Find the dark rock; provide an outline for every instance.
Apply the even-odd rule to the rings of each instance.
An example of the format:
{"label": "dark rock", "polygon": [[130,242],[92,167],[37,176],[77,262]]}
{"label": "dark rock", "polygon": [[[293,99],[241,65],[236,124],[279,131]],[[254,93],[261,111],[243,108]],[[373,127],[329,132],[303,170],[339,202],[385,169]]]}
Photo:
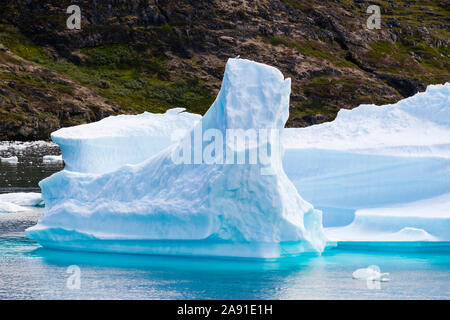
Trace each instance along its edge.
{"label": "dark rock", "polygon": [[388,20],[388,25],[391,29],[395,27],[399,27],[401,26],[399,20],[395,18],[392,18]]}
{"label": "dark rock", "polygon": [[108,82],[104,81],[100,81],[100,84],[101,88],[106,89],[110,88],[110,84]]}
{"label": "dark rock", "polygon": [[385,81],[389,85],[396,89],[403,97],[408,97],[413,95],[419,92],[423,92],[426,88],[426,84],[422,81],[418,79],[408,78],[396,75],[384,73],[375,72],[375,75],[380,79]]}
{"label": "dark rock", "polygon": [[323,122],[325,119],[325,117],[321,114],[314,114],[316,115],[311,115],[303,117],[303,120],[309,124],[310,125],[318,124]]}

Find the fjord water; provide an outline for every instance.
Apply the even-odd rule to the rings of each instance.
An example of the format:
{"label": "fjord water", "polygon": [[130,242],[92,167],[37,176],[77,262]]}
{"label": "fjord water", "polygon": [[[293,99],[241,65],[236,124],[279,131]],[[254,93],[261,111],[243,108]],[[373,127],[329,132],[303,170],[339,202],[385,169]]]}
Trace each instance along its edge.
{"label": "fjord water", "polygon": [[[350,243],[343,243],[327,249],[322,255],[309,254],[295,258],[272,260],[254,260],[137,255],[75,252],[45,249],[36,242],[25,237],[23,230],[35,223],[44,208],[34,208],[27,213],[0,214],[0,299],[450,299],[450,243],[440,243],[434,246],[403,243],[401,247],[390,247],[391,243],[380,243],[376,246],[359,245],[355,246]],[[375,264],[381,271],[390,273],[390,282],[369,283],[351,278],[355,269],[364,268]],[[80,268],[80,289],[70,289],[66,283],[72,275],[67,269],[74,264]]]}
{"label": "fjord water", "polygon": [[17,156],[20,161],[16,164],[5,163],[0,161],[0,193],[23,192],[40,192],[38,182],[56,172],[62,170],[64,166],[62,162],[50,163],[43,162],[43,156],[48,155],[55,155],[60,154],[60,149],[56,144],[44,142],[38,142],[34,143],[26,142],[10,142],[0,141],[0,156],[3,157]]}
{"label": "fjord water", "polygon": [[[321,255],[310,254],[295,258],[268,261],[262,260],[243,260],[134,255],[104,254],[63,251],[44,249],[34,241],[26,238],[23,231],[28,227],[35,224],[44,208],[34,208],[26,212],[0,214],[0,299],[450,299],[450,243],[440,243],[440,246],[414,245],[404,243],[402,247],[392,247],[385,243],[380,243],[375,246],[352,246],[348,242],[329,248]],[[38,181],[63,168],[62,164],[43,164],[41,159],[44,154],[57,154],[58,150],[48,146],[12,151],[1,155],[19,155],[19,165],[1,164],[1,192],[38,191]],[[379,283],[379,290],[363,281],[352,279],[352,272],[359,268],[365,268],[370,265],[378,265],[382,272],[390,272],[390,282]],[[71,264],[80,267],[80,289],[69,289],[66,284],[71,274],[66,271]],[[333,225],[332,216],[323,218],[328,224]],[[347,220],[351,221],[351,211]]]}
{"label": "fjord water", "polygon": [[[333,248],[325,251],[321,256],[313,255],[274,261],[261,261],[134,255],[86,253],[44,249],[32,240],[17,236],[0,238],[0,299],[448,299],[450,295],[450,251],[449,246],[434,252],[390,252]],[[364,281],[352,279],[352,272],[359,268],[365,268],[370,265],[378,265],[382,271],[390,273],[390,281],[378,283],[380,287],[370,286]],[[80,289],[69,289],[66,284],[71,274],[66,272],[71,264],[80,267]]]}

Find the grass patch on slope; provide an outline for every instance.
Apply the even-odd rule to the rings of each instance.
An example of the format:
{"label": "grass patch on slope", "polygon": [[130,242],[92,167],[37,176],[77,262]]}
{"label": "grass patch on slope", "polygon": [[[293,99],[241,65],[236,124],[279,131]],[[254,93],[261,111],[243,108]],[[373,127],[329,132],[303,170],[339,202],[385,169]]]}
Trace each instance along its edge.
{"label": "grass patch on slope", "polygon": [[293,39],[288,37],[282,36],[267,36],[262,39],[273,46],[278,46],[283,45],[289,48],[295,49],[300,53],[323,60],[327,60],[330,61],[337,66],[354,68],[357,66],[352,63],[336,55],[330,54],[330,48],[325,45],[319,41],[309,40],[303,40]]}

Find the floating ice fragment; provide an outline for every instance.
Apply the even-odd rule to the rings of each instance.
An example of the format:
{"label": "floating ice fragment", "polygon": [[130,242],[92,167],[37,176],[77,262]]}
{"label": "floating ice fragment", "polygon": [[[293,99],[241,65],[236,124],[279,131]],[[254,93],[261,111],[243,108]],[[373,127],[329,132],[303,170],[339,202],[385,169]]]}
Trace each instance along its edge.
{"label": "floating ice fragment", "polygon": [[13,203],[8,202],[0,201],[0,213],[12,213],[26,211],[31,210],[27,208]]}
{"label": "floating ice fragment", "polygon": [[[185,140],[193,140],[198,129],[205,132],[211,128],[225,136],[228,129],[244,130],[259,129],[279,131],[283,129],[289,113],[290,79],[285,79],[280,71],[272,67],[243,59],[230,59],[227,64],[222,86],[217,98],[206,114],[182,140],[167,148],[167,141],[162,140],[157,146],[161,151],[155,154],[153,148],[147,160],[139,164],[116,167],[124,160],[113,150],[119,150],[128,159],[136,160],[141,154],[142,141],[150,136],[149,149],[159,138],[160,133],[169,133],[180,128],[181,116],[191,124],[192,117],[172,111],[158,119],[174,117],[173,122],[161,122],[162,126],[154,126],[146,137],[138,136],[130,140],[130,136],[136,131],[132,122],[122,132],[106,121],[102,139],[96,134],[91,151],[78,153],[74,151],[89,145],[92,125],[81,126],[76,129],[85,140],[81,141],[73,135],[73,130],[61,130],[51,137],[60,144],[68,168],[40,182],[46,208],[37,225],[26,230],[26,234],[46,247],[75,250],[101,251],[152,254],[200,255],[270,258],[300,254],[305,251],[322,252],[326,243],[322,228],[321,213],[309,203],[303,200],[284,172],[281,159],[281,143],[279,139],[267,140],[261,145],[243,147],[239,152],[250,152],[251,148],[268,147],[272,154],[267,163],[241,164],[220,163],[208,164],[175,163],[172,156],[185,147]],[[272,167],[272,175],[262,174],[262,168]],[[101,159],[93,157],[95,151],[104,150]],[[152,123],[158,123],[155,115],[147,115]],[[210,145],[200,143],[200,151],[204,151]],[[129,149],[117,148],[118,143]],[[141,124],[148,126],[148,119]],[[125,122],[135,118],[124,118]],[[73,172],[73,168],[84,172]],[[198,150],[194,147],[188,151]]]}
{"label": "floating ice fragment", "polygon": [[15,204],[21,206],[37,206],[41,205],[42,201],[42,198],[40,193],[30,192],[21,192],[17,193],[10,193],[0,194],[0,201]]}
{"label": "floating ice fragment", "polygon": [[16,156],[13,156],[9,157],[0,157],[1,162],[13,164],[17,164],[18,162],[18,157]]}
{"label": "floating ice fragment", "polygon": [[386,282],[390,280],[388,277],[390,273],[381,273],[379,267],[375,265],[372,265],[367,268],[363,268],[355,270],[352,275],[353,279],[369,281],[377,281]]}
{"label": "floating ice fragment", "polygon": [[62,162],[63,160],[62,155],[47,155],[43,156],[43,162],[46,163],[53,163]]}

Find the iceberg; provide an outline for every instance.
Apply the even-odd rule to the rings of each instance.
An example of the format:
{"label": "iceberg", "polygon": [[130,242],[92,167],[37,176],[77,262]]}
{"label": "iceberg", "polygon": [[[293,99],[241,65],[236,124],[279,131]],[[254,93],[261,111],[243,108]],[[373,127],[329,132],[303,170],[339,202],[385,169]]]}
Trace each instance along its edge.
{"label": "iceberg", "polygon": [[42,201],[41,194],[32,192],[28,193],[24,192],[20,192],[18,193],[10,193],[0,194],[0,213],[14,213],[27,211],[31,210],[26,207],[34,207],[42,205]]}
{"label": "iceberg", "polygon": [[[426,91],[392,105],[379,106],[363,105],[352,110],[341,110],[334,121],[305,128],[288,128],[283,131],[283,143],[284,151],[283,164],[287,174],[308,201],[322,207],[349,208],[356,209],[391,204],[397,201],[413,201],[437,196],[449,191],[449,172],[446,168],[450,157],[450,83],[443,85],[429,85]],[[67,169],[73,171],[99,173],[114,170],[125,164],[137,164],[173,144],[178,140],[173,133],[177,130],[182,132],[191,130],[202,116],[187,113],[180,109],[173,109],[161,115],[145,114],[134,116],[121,116],[109,117],[96,123],[57,130],[51,137],[60,144]],[[133,146],[138,152],[127,150],[127,146]],[[119,139],[107,139],[108,135]],[[105,144],[105,138],[110,142]]]}
{"label": "iceberg", "polygon": [[[429,85],[425,91],[391,105],[362,105],[352,110],[341,110],[334,121],[305,128],[288,128],[283,130],[282,138],[283,150],[283,167],[288,177],[306,201],[323,211],[323,222],[327,236],[333,241],[446,241],[449,237],[448,227],[438,227],[448,225],[450,201],[448,197],[450,188],[450,83],[442,85]],[[155,156],[164,149],[175,146],[186,133],[194,129],[203,118],[178,108],[157,115],[149,113],[132,116],[112,116],[98,122],[59,130],[52,134],[52,139],[60,144],[67,170],[79,173],[100,174],[116,171],[125,165],[135,165]],[[436,209],[441,213],[435,216]]]}
{"label": "iceberg", "polygon": [[22,206],[40,206],[42,203],[42,198],[40,193],[32,192],[19,192],[15,193],[10,193],[0,194],[0,201],[2,202],[6,202]]}
{"label": "iceberg", "polygon": [[323,211],[325,231],[331,241],[449,241],[450,234],[450,83],[442,85],[429,85],[425,91],[391,105],[380,106],[362,105],[352,110],[341,110],[334,121],[305,128],[285,130],[283,143],[286,151],[283,161],[286,173],[305,199]]}
{"label": "iceberg", "polygon": [[53,163],[62,162],[63,160],[62,155],[46,155],[44,156],[43,157],[43,163]]}
{"label": "iceberg", "polygon": [[12,164],[17,164],[18,162],[18,157],[16,156],[12,156],[10,157],[0,157],[0,162],[2,162]]}
{"label": "iceberg", "polygon": [[23,206],[18,205],[13,203],[8,202],[0,201],[0,213],[14,213],[19,212],[28,211],[29,209]]}
{"label": "iceberg", "polygon": [[[118,118],[78,128],[81,140],[74,138],[73,128],[53,134],[51,138],[61,146],[66,169],[40,182],[46,207],[36,226],[26,229],[26,235],[46,247],[63,249],[131,253],[223,256],[265,258],[276,258],[308,252],[322,252],[327,242],[322,227],[322,213],[301,197],[285,173],[282,164],[282,146],[279,135],[271,133],[283,130],[289,111],[290,79],[285,79],[280,71],[273,67],[243,59],[228,59],[221,89],[215,101],[202,119],[174,109],[157,120],[150,113],[141,116],[152,125],[142,124],[147,136],[127,136],[136,129],[132,116],[124,119],[123,140],[110,134],[117,131],[116,125],[109,126],[109,121],[115,122]],[[230,130],[242,132],[269,132],[266,139],[251,140],[244,143],[217,144],[219,137],[227,136]],[[220,155],[231,151],[239,159],[241,154],[250,157],[254,150],[267,152],[266,157],[242,163],[218,161]],[[91,150],[80,156],[73,150],[83,150],[90,145],[89,137],[94,137]],[[198,131],[213,133],[208,139],[198,140]],[[135,155],[145,148],[144,139],[149,139],[145,156]],[[172,136],[175,129],[186,130],[185,136],[177,132],[178,140]],[[214,161],[198,160],[198,151]],[[99,137],[98,127],[106,125],[104,137]],[[123,148],[127,161],[116,153]],[[147,159],[136,164],[123,163],[141,161],[141,156]],[[106,151],[99,160],[99,150]]]}
{"label": "iceberg", "polygon": [[358,209],[383,206],[396,203],[409,202],[435,197],[450,192],[450,95],[450,82],[443,85],[432,85],[427,87],[426,91],[402,100],[395,104],[382,106],[362,105],[352,110],[341,110],[334,121],[305,128],[285,130],[283,143],[286,150],[284,165],[287,174],[301,192],[304,198],[319,207],[329,207]]}
{"label": "iceberg", "polygon": [[330,240],[335,241],[383,241],[398,242],[411,241],[450,241],[450,194],[446,194],[434,198],[376,208],[365,209],[357,210],[353,221],[350,225],[342,227],[327,228],[327,235]]}
{"label": "iceberg", "polygon": [[153,114],[148,112],[138,115],[121,115],[108,117],[97,122],[71,127],[59,129],[51,134],[51,139],[60,146],[65,164],[67,170],[79,172],[94,173],[102,173],[114,171],[125,164],[136,164],[142,162],[176,142],[189,132],[200,119],[200,115],[184,112],[184,108],[175,108],[167,111],[163,114]]}
{"label": "iceberg", "polygon": [[366,268],[362,268],[355,270],[352,274],[353,279],[369,281],[378,281],[385,282],[389,281],[389,273],[381,273],[379,267],[374,265],[373,265]]}

